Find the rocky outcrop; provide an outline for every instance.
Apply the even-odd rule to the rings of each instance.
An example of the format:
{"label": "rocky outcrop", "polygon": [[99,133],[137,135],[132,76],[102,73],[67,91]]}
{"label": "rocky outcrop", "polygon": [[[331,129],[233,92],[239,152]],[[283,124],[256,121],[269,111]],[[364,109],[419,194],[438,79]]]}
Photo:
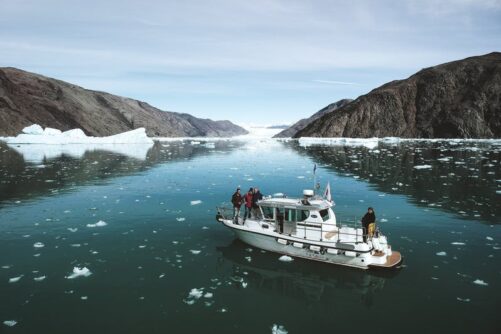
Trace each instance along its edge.
{"label": "rocky outcrop", "polygon": [[88,90],[72,84],[13,68],[0,68],[0,136],[11,136],[19,134],[23,128],[32,124],[38,124],[44,127],[56,128],[63,131],[75,128],[81,128],[87,135],[96,136],[108,136],[141,127],[145,127],[149,136],[164,136],[168,137],[191,136],[230,136],[246,134],[246,130],[228,121],[214,121],[207,119],[200,119],[190,115],[163,111],[143,102],[102,92]]}
{"label": "rocky outcrop", "polygon": [[501,53],[494,52],[486,55],[468,58],[424,69],[404,80],[393,81],[375,89],[336,111],[323,116],[296,133],[294,137],[383,137],[392,136],[412,138],[501,138]]}
{"label": "rocky outcrop", "polygon": [[274,138],[281,138],[294,137],[296,133],[302,130],[311,123],[316,120],[323,116],[340,108],[346,105],[354,100],[351,99],[342,99],[325,107],[308,118],[302,119],[295,123],[291,126],[284,130],[274,136]]}

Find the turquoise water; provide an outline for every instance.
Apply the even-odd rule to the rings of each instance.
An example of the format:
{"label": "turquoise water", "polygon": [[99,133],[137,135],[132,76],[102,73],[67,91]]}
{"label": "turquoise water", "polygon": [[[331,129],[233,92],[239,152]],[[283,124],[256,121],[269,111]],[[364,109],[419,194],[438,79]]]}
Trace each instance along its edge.
{"label": "turquoise water", "polygon": [[[350,331],[355,332],[420,332],[493,333],[501,330],[496,318],[501,299],[501,232],[500,227],[501,203],[501,147],[494,143],[426,143],[379,144],[378,148],[316,146],[302,147],[296,142],[283,143],[264,140],[253,140],[248,142],[228,141],[215,142],[215,146],[185,142],[162,143],[133,155],[101,150],[40,154],[0,145],[0,331],[7,333],[185,333],[206,332],[229,333],[271,333],[273,325],[280,325],[290,333]],[[390,272],[369,272],[298,260],[288,263],[278,261],[279,255],[252,248],[236,240],[231,232],[215,221],[215,206],[228,202],[235,187],[259,186],[265,195],[280,192],[295,196],[313,185],[312,169],[316,162],[318,182],[331,184],[339,222],[355,222],[370,205],[374,207],[381,228],[394,248],[404,255],[404,264],[399,270]],[[68,279],[74,267],[87,267],[92,275]],[[12,327],[1,323],[10,320],[18,322]],[[100,221],[106,226],[92,226]]]}

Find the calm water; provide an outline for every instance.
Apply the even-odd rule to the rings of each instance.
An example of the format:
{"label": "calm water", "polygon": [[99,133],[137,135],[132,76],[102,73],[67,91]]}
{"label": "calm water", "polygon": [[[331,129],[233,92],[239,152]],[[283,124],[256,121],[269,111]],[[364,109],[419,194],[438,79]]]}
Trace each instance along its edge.
{"label": "calm water", "polygon": [[[494,143],[427,143],[379,144],[378,148],[316,146],[302,147],[296,142],[283,143],[261,140],[247,142],[223,141],[208,145],[185,142],[156,143],[152,148],[138,147],[114,148],[115,152],[82,148],[65,148],[64,152],[49,148],[10,148],[0,143],[0,333],[271,333],[273,324],[283,326],[288,333],[359,332],[419,332],[492,333],[501,331],[498,315],[501,304],[501,145]],[[360,218],[368,206],[374,206],[382,230],[387,234],[394,249],[401,251],[405,264],[395,272],[368,272],[296,260],[290,263],[279,262],[279,255],[252,248],[236,240],[231,232],[215,221],[215,206],[228,201],[235,187],[259,186],[265,194],[282,192],[294,197],[312,186],[312,167],[316,162],[319,181],[323,184],[330,180],[339,221],[352,222]],[[68,279],[74,268],[86,266],[92,275]],[[1,323],[10,319],[18,322],[11,327]],[[91,226],[103,220],[106,226]]]}

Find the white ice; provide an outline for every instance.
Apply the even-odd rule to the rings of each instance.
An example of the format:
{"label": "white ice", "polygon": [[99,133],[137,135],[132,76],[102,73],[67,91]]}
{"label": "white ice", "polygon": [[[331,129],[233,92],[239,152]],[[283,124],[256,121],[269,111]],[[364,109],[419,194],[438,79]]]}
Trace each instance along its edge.
{"label": "white ice", "polygon": [[442,251],[435,254],[438,256],[445,256],[448,254],[444,251]]}
{"label": "white ice", "polygon": [[289,262],[293,261],[293,258],[289,256],[285,255],[283,255],[278,259],[281,261],[285,262]]}
{"label": "white ice", "polygon": [[192,288],[189,293],[188,298],[192,298],[197,299],[201,298],[203,295],[203,289],[201,288],[202,289]]}
{"label": "white ice", "polygon": [[9,144],[47,144],[51,145],[70,144],[153,144],[153,140],[147,136],[145,128],[140,128],[110,136],[102,137],[96,137],[88,136],[80,129],[74,129],[63,132],[56,129],[46,128],[44,131],[40,132],[41,126],[33,125],[23,129],[22,133],[14,137],[7,137],[1,138]]}
{"label": "white ice", "polygon": [[14,277],[9,279],[9,283],[15,283],[19,281],[23,276],[24,275],[19,275],[21,276]]}
{"label": "white ice", "polygon": [[453,242],[450,244],[460,246],[467,245],[463,242]]}
{"label": "white ice", "polygon": [[97,223],[93,224],[88,224],[85,226],[93,228],[96,227],[102,227],[107,225],[107,223],[101,220],[100,219]]}
{"label": "white ice", "polygon": [[416,169],[430,169],[433,167],[430,165],[417,165],[412,168]]}
{"label": "white ice", "polygon": [[194,200],[189,203],[192,205],[197,205],[202,203],[202,201],[200,200]]}
{"label": "white ice", "polygon": [[212,298],[213,297],[213,293],[209,292],[205,293],[203,297],[206,298]]}
{"label": "white ice", "polygon": [[285,328],[284,326],[275,324],[272,327],[272,334],[287,334],[288,332]]}
{"label": "white ice", "polygon": [[17,323],[17,321],[15,320],[6,320],[2,322],[4,323],[3,324],[9,327],[12,327],[16,325]]}
{"label": "white ice", "polygon": [[83,268],[75,267],[74,266],[73,271],[70,275],[65,278],[70,279],[72,279],[83,276],[83,277],[87,277],[91,275],[93,273],[86,267],[81,267]]}
{"label": "white ice", "polygon": [[178,218],[175,219],[179,222],[181,222],[185,221],[185,218],[184,217],[180,217]]}
{"label": "white ice", "polygon": [[44,247],[44,244],[40,242],[37,242],[32,246],[36,248],[40,248]]}
{"label": "white ice", "polygon": [[373,149],[377,147],[379,142],[379,138],[348,138],[344,137],[334,138],[328,138],[306,137],[301,137],[298,141],[300,146],[305,147],[316,145],[342,146],[350,146],[357,147],[361,146]]}
{"label": "white ice", "polygon": [[40,277],[35,277],[34,280],[38,282],[42,281],[47,277],[45,276],[38,276]]}
{"label": "white ice", "polygon": [[190,250],[191,253],[195,255],[197,255],[201,253],[201,250]]}
{"label": "white ice", "polygon": [[475,284],[483,286],[488,286],[488,283],[480,279],[475,279],[477,280],[473,281],[473,284]]}

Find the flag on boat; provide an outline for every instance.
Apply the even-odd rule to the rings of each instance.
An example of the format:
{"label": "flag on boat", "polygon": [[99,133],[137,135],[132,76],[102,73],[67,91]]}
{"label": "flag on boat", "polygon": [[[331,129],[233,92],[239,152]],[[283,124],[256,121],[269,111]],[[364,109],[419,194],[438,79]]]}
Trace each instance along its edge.
{"label": "flag on boat", "polygon": [[330,186],[330,182],[328,182],[324,192],[324,198],[330,202],[332,202],[332,198]]}

